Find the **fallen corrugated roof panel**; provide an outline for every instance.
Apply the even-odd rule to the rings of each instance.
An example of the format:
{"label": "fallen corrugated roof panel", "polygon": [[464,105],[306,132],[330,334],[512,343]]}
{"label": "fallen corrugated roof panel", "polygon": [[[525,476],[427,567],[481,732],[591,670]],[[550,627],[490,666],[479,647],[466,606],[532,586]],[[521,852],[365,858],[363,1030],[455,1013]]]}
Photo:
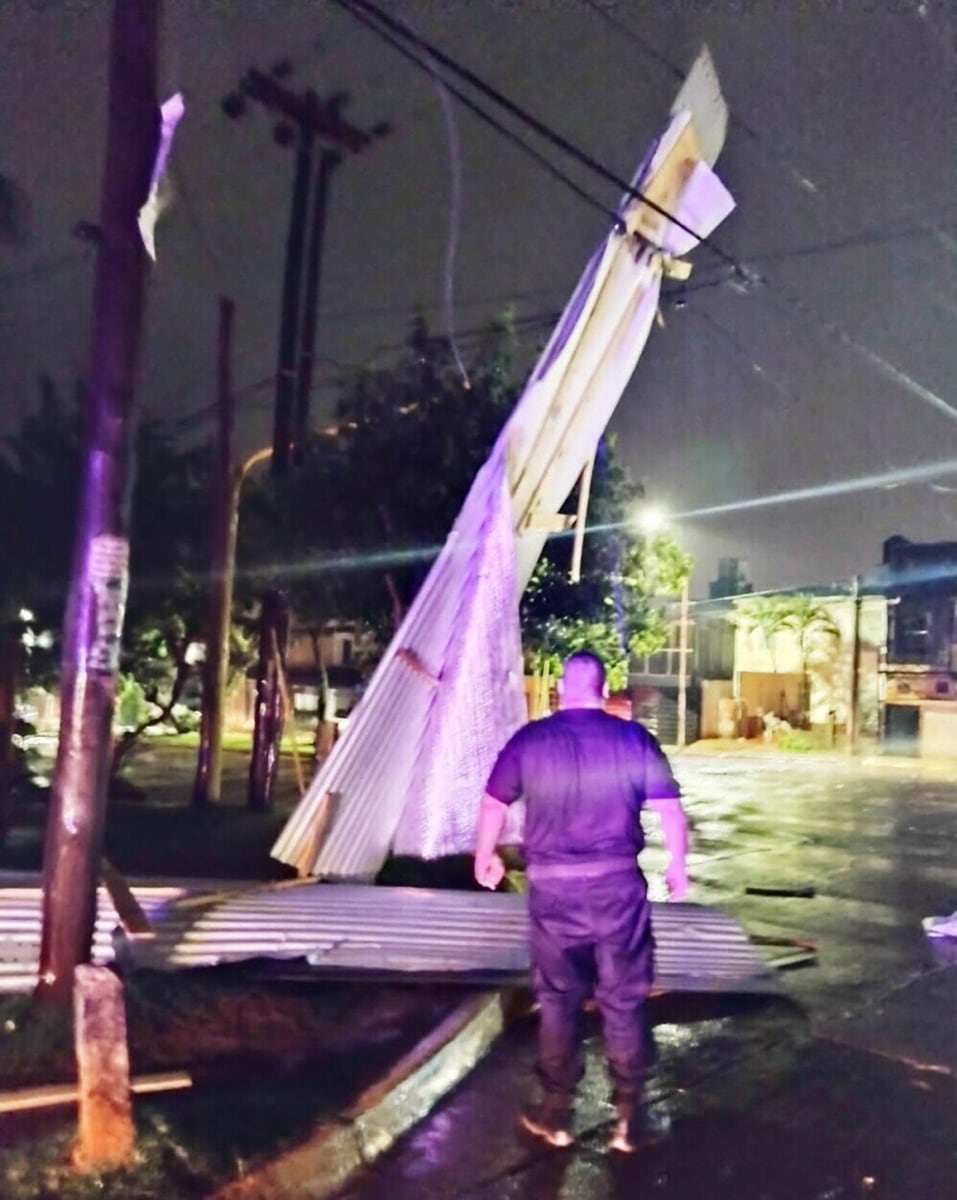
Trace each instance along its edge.
{"label": "fallen corrugated roof panel", "polygon": [[[524,980],[529,970],[526,897],[518,894],[320,884],[240,885],[228,892],[210,893],[208,884],[199,881],[169,885],[134,885],[132,890],[153,925],[154,937],[127,941],[117,935],[117,915],[104,889],[100,890],[93,958],[98,963],[111,963],[120,945],[132,965],[167,970],[241,962],[256,959],[296,960],[316,975],[390,975]],[[775,977],[740,926],[724,913],[692,904],[654,904],[653,922],[657,943],[658,987],[667,990],[717,992],[776,991]],[[0,887],[0,991],[27,991],[35,985],[41,922],[40,886]]]}
{"label": "fallen corrugated roof panel", "polygon": [[688,274],[673,261],[694,249],[733,209],[733,199],[710,168],[722,142],[727,113],[710,57],[704,52],[694,66],[668,124],[640,164],[633,181],[645,199],[630,193],[619,206],[618,221],[591,259],[490,456],[473,483],[451,533],[378,666],[341,739],[333,747],[273,847],[272,854],[302,874],[347,881],[372,880],[390,852],[429,859],[472,850],[480,797],[498,750],[525,719],[518,604],[549,534],[568,527],[561,509],[599,441],[638,362],[657,313],[661,281],[665,271]]}

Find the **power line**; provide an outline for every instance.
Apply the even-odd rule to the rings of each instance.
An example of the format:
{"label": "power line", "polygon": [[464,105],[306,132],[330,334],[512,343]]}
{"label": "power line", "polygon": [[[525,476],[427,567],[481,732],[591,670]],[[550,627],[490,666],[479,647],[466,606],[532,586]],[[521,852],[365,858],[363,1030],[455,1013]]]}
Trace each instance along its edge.
{"label": "power line", "polygon": [[[430,55],[556,147],[633,198],[638,200],[709,249],[740,274],[745,274],[740,264],[710,238],[700,234],[596,159],[517,104],[402,23],[388,15],[369,0],[335,0],[336,3],[356,19],[361,19],[361,15],[370,15],[376,21]],[[384,38],[384,31],[372,22],[364,22]]]}
{"label": "power line", "polygon": [[77,250],[34,263],[20,271],[14,271],[0,276],[0,288],[13,287],[46,279],[67,269],[92,262],[92,256],[85,250]]}
{"label": "power line", "polygon": [[[646,56],[665,68],[676,80],[683,81],[685,73],[681,68],[628,25],[594,0],[584,0],[585,5],[596,13],[606,24],[641,49]],[[760,134],[742,118],[729,111],[729,119],[756,144],[766,156],[788,172],[803,192],[817,196],[821,193],[818,185],[792,164],[787,158],[771,149]]]}
{"label": "power line", "polygon": [[[617,213],[591,195],[554,164],[522,138],[481,107],[467,95],[446,79],[442,79],[443,86],[475,116],[504,137],[591,207],[599,211],[616,226],[620,227],[621,221]],[[422,60],[364,14],[351,8],[342,0],[337,0],[353,18],[389,45],[419,69],[437,79],[438,73],[433,66]]]}

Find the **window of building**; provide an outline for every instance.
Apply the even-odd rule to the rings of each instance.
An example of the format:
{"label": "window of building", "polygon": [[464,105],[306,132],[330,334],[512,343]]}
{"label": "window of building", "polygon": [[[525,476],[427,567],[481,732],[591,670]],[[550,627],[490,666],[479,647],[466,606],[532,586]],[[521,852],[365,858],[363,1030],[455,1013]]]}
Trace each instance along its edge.
{"label": "window of building", "polygon": [[900,661],[927,661],[931,648],[932,618],[927,608],[923,606],[905,606],[903,603],[894,615],[894,635],[893,642],[896,658]]}

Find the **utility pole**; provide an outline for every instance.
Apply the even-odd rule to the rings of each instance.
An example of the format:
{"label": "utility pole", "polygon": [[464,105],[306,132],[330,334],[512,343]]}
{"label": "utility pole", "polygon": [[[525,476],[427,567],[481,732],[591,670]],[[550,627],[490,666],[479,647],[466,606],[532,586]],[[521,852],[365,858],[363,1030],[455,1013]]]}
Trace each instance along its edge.
{"label": "utility pole", "polygon": [[284,594],[272,588],[263,595],[260,619],[253,751],[248,775],[248,807],[262,811],[271,807],[278,766],[282,731],[286,715],[281,683],[289,632],[289,616]]}
{"label": "utility pole", "polygon": [[861,577],[858,575],[854,577],[852,588],[853,622],[847,736],[848,754],[855,755],[859,751],[860,699],[861,616],[862,610]]}
{"label": "utility pole", "polygon": [[[247,99],[257,102],[279,117],[273,133],[279,146],[296,145],[296,163],[283,280],[271,463],[272,474],[279,478],[301,457],[308,433],[322,255],[331,176],[343,153],[359,153],[389,130],[384,123],[367,132],[344,121],[339,114],[346,97],[340,93],[323,102],[309,87],[298,95],[283,84],[293,67],[287,61],[276,65],[270,74],[250,68],[234,93],[224,98],[223,109],[232,120],[244,115]],[[273,593],[263,597],[262,632],[257,677],[253,753],[249,779],[249,800],[252,807],[267,807],[271,802],[279,749],[273,742],[282,729],[281,662],[275,660],[277,637],[268,632],[288,625],[288,616]],[[306,268],[306,297],[302,297],[304,264]]]}
{"label": "utility pole", "polygon": [[111,29],[108,126],[97,245],[97,263],[89,363],[85,392],[87,438],[72,574],[64,623],[59,740],[44,850],[43,877],[43,919],[37,998],[65,1005],[72,999],[75,967],[88,959],[93,933],[111,751],[113,714],[128,575],[128,524],[135,386],[144,311],[147,256],[137,219],[148,196],[159,143],[160,117],[156,96],[159,7],[157,0],[114,0]]}
{"label": "utility pole", "polygon": [[689,580],[687,574],[682,583],[680,602],[679,631],[679,671],[677,709],[677,744],[679,748],[684,748],[687,742],[687,701],[688,679],[689,604]]}
{"label": "utility pole", "polygon": [[[324,147],[320,152],[314,188],[306,277],[298,367],[296,374],[296,399],[294,427],[291,437],[294,464],[301,459],[308,432],[309,417],[318,319],[319,286],[325,234],[329,187],[333,171],[342,161],[341,153]],[[341,101],[336,97],[330,104],[336,109]]]}
{"label": "utility pole", "polygon": [[[276,65],[270,74],[250,68],[235,91],[222,101],[225,114],[235,120],[244,114],[247,100],[257,101],[280,118],[274,130],[275,141],[283,147],[296,142],[296,162],[289,228],[287,236],[282,294],[271,467],[274,475],[283,475],[300,452],[307,431],[314,351],[319,282],[329,183],[333,169],[341,160],[340,151],[358,154],[389,129],[382,123],[368,133],[344,121],[338,113],[346,97],[338,95],[325,102],[310,88],[297,95],[281,82],[293,70],[287,61]],[[306,301],[303,305],[302,286],[307,232],[309,237]],[[321,149],[316,162],[316,145]],[[308,219],[311,196],[312,216]]]}

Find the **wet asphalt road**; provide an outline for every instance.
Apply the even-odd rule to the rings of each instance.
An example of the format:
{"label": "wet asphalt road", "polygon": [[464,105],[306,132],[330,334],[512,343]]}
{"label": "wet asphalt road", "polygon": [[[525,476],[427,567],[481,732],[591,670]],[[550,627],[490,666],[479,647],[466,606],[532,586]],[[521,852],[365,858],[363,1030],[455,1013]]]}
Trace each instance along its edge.
{"label": "wet asphalt road", "polygon": [[[818,962],[782,972],[783,998],[742,1001],[663,997],[653,1006],[659,1057],[646,1101],[672,1121],[671,1135],[627,1159],[605,1150],[611,1117],[597,1025],[588,1040],[588,1071],[576,1116],[579,1143],[570,1151],[551,1151],[515,1133],[520,1106],[534,1093],[534,1018],[512,1028],[472,1076],[403,1141],[341,1193],[352,1200],[437,1200],[448,1196],[480,1200],[623,1200],[643,1196],[698,1200],[957,1200],[957,965],[932,946],[921,929],[921,918],[957,910],[957,775],[898,764],[861,764],[834,757],[687,754],[675,760],[693,827],[691,899],[730,911],[752,934],[814,940]],[[654,881],[664,861],[659,845],[651,844],[642,861]],[[750,894],[748,888],[813,890],[811,897]]]}

